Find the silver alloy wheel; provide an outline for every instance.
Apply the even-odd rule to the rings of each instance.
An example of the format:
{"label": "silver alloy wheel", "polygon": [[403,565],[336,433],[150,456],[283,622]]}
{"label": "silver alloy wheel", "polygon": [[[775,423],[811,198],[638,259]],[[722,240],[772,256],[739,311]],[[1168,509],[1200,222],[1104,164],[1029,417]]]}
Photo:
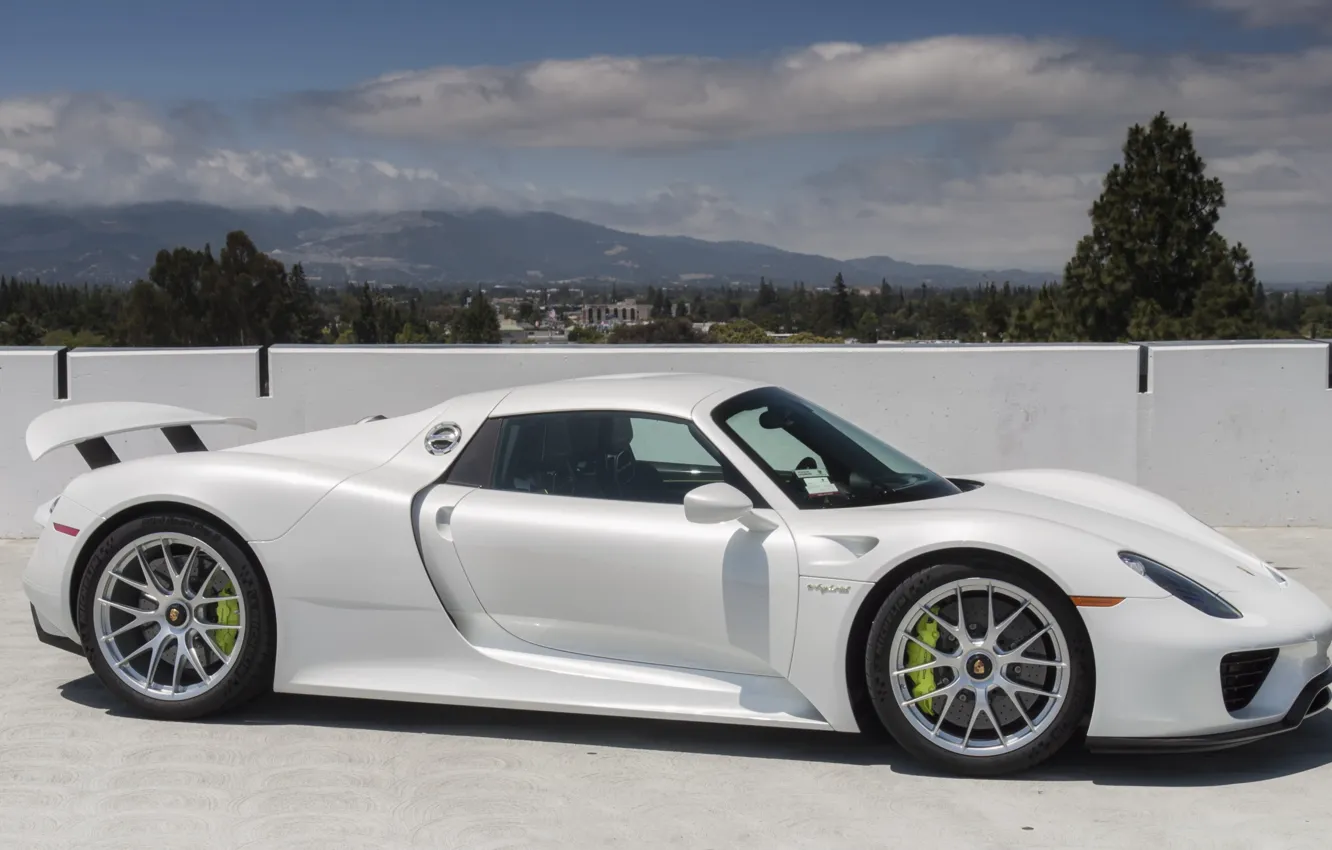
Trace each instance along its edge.
{"label": "silver alloy wheel", "polygon": [[896,625],[890,660],[893,699],[918,733],[937,747],[960,755],[985,757],[1010,753],[1035,741],[1052,725],[1070,688],[1068,644],[1056,618],[1032,594],[1004,581],[977,578],[950,582],[930,591]]}
{"label": "silver alloy wheel", "polygon": [[233,570],[211,546],[192,536],[174,533],[159,533],[141,537],[121,548],[99,578],[94,601],[93,632],[100,650],[117,677],[134,689],[150,697],[168,702],[198,697],[222,682],[242,650],[247,622],[245,605]]}

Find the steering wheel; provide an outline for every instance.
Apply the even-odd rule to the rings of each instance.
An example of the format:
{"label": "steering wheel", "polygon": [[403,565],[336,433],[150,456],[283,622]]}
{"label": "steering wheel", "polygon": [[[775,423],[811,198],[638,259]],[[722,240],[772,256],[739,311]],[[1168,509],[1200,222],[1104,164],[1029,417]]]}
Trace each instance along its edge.
{"label": "steering wheel", "polygon": [[632,483],[634,476],[635,460],[630,450],[626,449],[607,456],[608,465],[612,471],[613,479],[617,489],[622,489],[626,485]]}

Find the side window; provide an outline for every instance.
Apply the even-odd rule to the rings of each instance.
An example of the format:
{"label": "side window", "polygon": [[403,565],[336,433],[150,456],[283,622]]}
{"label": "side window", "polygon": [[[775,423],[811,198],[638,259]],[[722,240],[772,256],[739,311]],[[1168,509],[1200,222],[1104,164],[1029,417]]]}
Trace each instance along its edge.
{"label": "side window", "polygon": [[820,455],[784,428],[763,428],[759,419],[769,408],[763,407],[739,412],[724,422],[742,442],[758,454],[774,471],[791,472],[801,468],[802,460],[807,467],[827,468],[824,460]]}
{"label": "side window", "polygon": [[504,420],[499,436],[494,483],[495,489],[597,499],[682,504],[686,492],[704,484],[725,480],[743,489],[759,504],[757,495],[730,465],[686,421],[625,412],[578,412],[516,416]]}
{"label": "side window", "polygon": [[827,460],[788,429],[767,421],[766,417],[774,416],[779,414],[765,405],[739,411],[724,420],[723,425],[751,454],[772,471],[774,480],[797,506],[806,506],[840,495],[839,489],[833,484]]}

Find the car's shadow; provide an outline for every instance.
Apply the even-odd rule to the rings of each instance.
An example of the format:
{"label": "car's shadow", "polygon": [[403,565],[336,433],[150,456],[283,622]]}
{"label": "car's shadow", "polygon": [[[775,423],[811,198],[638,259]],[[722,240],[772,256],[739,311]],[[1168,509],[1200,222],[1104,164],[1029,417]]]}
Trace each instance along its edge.
{"label": "car's shadow", "polygon": [[[270,695],[233,714],[198,722],[213,725],[317,726],[417,734],[446,735],[570,744],[590,748],[621,748],[885,767],[903,775],[932,776],[896,746],[861,736],[799,730],[497,709],[444,706],[340,698]],[[1175,755],[1100,755],[1072,745],[1040,767],[1013,777],[1011,781],[1068,781],[1121,786],[1201,787],[1243,784],[1294,775],[1332,765],[1332,711],[1308,720],[1300,729],[1256,744],[1223,752]],[[90,674],[60,686],[64,699],[118,716],[133,715]]]}

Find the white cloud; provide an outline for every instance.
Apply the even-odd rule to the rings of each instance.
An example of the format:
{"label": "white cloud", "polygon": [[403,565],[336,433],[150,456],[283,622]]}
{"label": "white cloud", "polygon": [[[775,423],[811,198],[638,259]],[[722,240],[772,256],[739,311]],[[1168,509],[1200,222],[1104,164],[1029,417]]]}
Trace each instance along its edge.
{"label": "white cloud", "polygon": [[467,175],[446,175],[434,169],[405,167],[378,160],[343,157],[316,157],[289,150],[249,150],[208,143],[192,133],[191,125],[156,113],[140,103],[108,97],[62,95],[44,99],[0,100],[0,201],[95,203],[116,203],[158,200],[191,200],[224,205],[396,210],[413,207],[466,206],[510,203],[512,198]]}
{"label": "white cloud", "polygon": [[1096,49],[1075,42],[987,37],[947,37],[884,45],[822,44],[763,62],[684,57],[594,57],[506,67],[444,67],[386,75],[345,91],[305,94],[281,103],[298,119],[370,135],[435,141],[482,140],[513,146],[655,149],[804,133],[899,128],[953,122],[1140,118],[1148,110],[1164,109],[1183,118],[1206,121],[1277,120],[1311,111],[1327,117],[1332,83],[1332,49],[1312,49],[1300,53],[1204,58],[1182,55],[1160,58]]}
{"label": "white cloud", "polygon": [[[1264,255],[1302,262],[1326,259],[1323,236],[1332,221],[1332,48],[1213,57],[1135,55],[1065,41],[950,37],[887,45],[823,44],[759,60],[725,60],[703,57],[594,57],[510,67],[448,67],[388,74],[347,91],[293,95],[268,104],[288,132],[274,149],[254,149],[206,102],[164,110],[110,96],[66,95],[0,100],[0,201],[104,202],[183,199],[230,205],[306,206],[336,210],[487,206],[547,209],[640,232],[759,241],[836,256],[888,253],[909,260],[1059,268],[1087,226],[1086,212],[1123,140],[1126,126],[1162,110],[1192,126],[1204,156],[1229,189],[1223,229]],[[551,188],[502,187],[426,152],[412,165],[388,155],[332,156],[311,153],[352,138],[364,150],[389,140],[418,140],[420,152],[462,140],[493,149],[582,147],[609,157],[674,148],[679,170],[662,188],[619,202],[593,197],[548,169],[542,178]],[[764,138],[866,131],[885,140],[884,153],[839,163],[810,158],[806,175],[763,163]],[[751,183],[692,175],[691,147],[732,144],[754,152]],[[890,154],[893,131],[921,128],[940,141],[923,155]],[[765,181],[762,203],[745,199],[754,181]],[[1284,18],[1317,6],[1286,1]],[[1213,0],[1244,13],[1242,0]]]}

